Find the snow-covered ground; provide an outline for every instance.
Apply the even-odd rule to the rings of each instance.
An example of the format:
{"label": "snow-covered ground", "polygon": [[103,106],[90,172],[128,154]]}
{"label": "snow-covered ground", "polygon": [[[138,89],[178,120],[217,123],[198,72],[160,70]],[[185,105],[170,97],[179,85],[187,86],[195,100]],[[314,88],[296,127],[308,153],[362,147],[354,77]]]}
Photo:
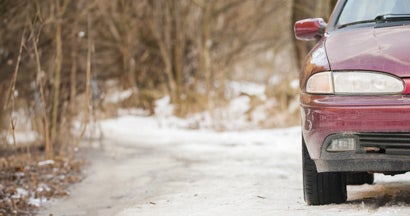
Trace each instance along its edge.
{"label": "snow-covered ground", "polygon": [[345,204],[310,207],[304,203],[302,195],[300,131],[299,127],[267,130],[250,130],[234,132],[217,132],[205,130],[172,129],[163,126],[160,119],[152,117],[142,117],[125,115],[116,119],[102,121],[101,126],[104,136],[103,142],[93,141],[82,143],[88,149],[85,153],[91,164],[86,169],[86,178],[80,183],[72,187],[70,197],[48,203],[38,215],[64,215],[171,216],[224,216],[323,215],[410,215],[410,183],[407,175],[394,177],[376,176],[376,185],[348,186],[349,201]]}

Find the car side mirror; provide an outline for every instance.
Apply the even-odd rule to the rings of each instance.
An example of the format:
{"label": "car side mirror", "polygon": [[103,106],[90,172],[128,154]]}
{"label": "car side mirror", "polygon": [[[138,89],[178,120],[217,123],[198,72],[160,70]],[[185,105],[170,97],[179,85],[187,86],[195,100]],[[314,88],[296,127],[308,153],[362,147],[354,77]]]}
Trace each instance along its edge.
{"label": "car side mirror", "polygon": [[299,40],[309,41],[312,40],[318,39],[324,36],[324,33],[327,26],[326,22],[321,18],[312,18],[310,19],[306,19],[298,21],[295,23],[294,28],[295,37]]}

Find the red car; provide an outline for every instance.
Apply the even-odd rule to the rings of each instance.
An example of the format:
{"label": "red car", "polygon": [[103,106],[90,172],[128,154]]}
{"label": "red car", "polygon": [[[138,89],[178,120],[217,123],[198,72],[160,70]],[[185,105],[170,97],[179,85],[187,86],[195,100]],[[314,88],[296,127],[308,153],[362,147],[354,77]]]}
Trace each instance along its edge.
{"label": "red car", "polygon": [[295,25],[295,36],[301,40],[318,40],[317,44],[308,55],[303,69],[300,74],[302,130],[303,185],[305,201],[310,205],[319,205],[333,203],[344,203],[347,199],[346,184],[373,184],[373,173],[383,173],[389,175],[401,174],[410,171],[410,0],[339,0],[328,23],[319,18],[300,20]]}

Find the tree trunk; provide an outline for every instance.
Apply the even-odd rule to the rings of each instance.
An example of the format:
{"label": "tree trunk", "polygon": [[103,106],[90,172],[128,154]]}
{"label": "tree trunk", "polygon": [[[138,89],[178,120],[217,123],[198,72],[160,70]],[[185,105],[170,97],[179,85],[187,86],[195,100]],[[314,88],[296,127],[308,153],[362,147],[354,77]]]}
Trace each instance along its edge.
{"label": "tree trunk", "polygon": [[175,93],[176,95],[176,99],[175,103],[177,106],[176,115],[183,115],[183,109],[182,97],[185,93],[184,89],[185,86],[183,77],[184,65],[184,59],[185,43],[184,20],[186,20],[186,17],[184,17],[183,9],[182,8],[181,1],[173,1],[171,7],[171,16],[173,17],[172,24],[173,28],[172,29],[172,41],[175,41],[172,45],[173,63],[173,75],[175,79],[176,85]]}
{"label": "tree trunk", "polygon": [[211,75],[211,64],[210,47],[208,44],[211,39],[210,31],[210,27],[212,16],[212,6],[213,2],[205,2],[202,6],[202,20],[201,24],[200,49],[200,63],[199,68],[200,74],[204,75],[205,77],[206,94],[207,98],[208,110],[213,110],[213,102],[210,97],[211,97],[212,86]]}
{"label": "tree trunk", "polygon": [[[61,16],[59,15],[57,19],[56,28],[56,33],[55,37],[56,43],[56,52],[55,65],[54,82],[53,87],[54,91],[53,98],[52,112],[51,131],[50,136],[51,134],[51,141],[53,144],[56,142],[56,138],[58,123],[59,105],[60,93],[61,73],[63,57],[62,52],[62,29]],[[52,155],[53,150],[51,145],[46,148],[47,156],[48,154],[49,158],[53,156]]]}
{"label": "tree trunk", "polygon": [[169,7],[172,2],[170,1],[154,1],[152,7],[153,15],[152,19],[149,24],[149,27],[154,37],[159,48],[160,54],[165,67],[164,69],[165,73],[170,97],[173,104],[178,100],[176,92],[177,85],[173,73],[173,61],[171,47],[172,42],[173,44],[171,33],[172,35],[172,15]]}

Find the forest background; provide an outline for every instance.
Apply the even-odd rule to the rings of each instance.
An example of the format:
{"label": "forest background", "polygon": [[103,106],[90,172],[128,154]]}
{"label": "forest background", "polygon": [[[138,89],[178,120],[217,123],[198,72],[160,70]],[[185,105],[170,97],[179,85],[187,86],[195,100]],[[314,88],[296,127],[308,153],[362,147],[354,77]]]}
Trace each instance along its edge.
{"label": "forest background", "polygon": [[[240,109],[243,103],[231,103],[239,96],[246,100],[247,107],[242,109],[250,126],[263,128],[280,127],[299,124],[298,97],[298,72],[304,57],[313,44],[295,41],[293,34],[293,23],[297,20],[312,17],[322,17],[327,20],[336,0],[115,0],[34,0],[30,1],[12,0],[0,0],[0,210],[0,214],[20,214],[30,204],[18,191],[33,191],[33,197],[47,197],[66,194],[60,187],[77,181],[77,174],[70,174],[79,170],[80,165],[73,161],[84,134],[100,119],[116,117],[121,109],[139,109],[145,115],[164,115],[157,110],[159,100],[173,107],[171,115],[183,118],[198,117],[188,126],[193,129],[201,128],[201,122],[208,120],[208,129],[221,130],[229,129],[221,122],[235,120],[236,116],[231,115],[231,109],[222,110],[229,105]],[[47,181],[49,190],[38,191],[38,187]],[[264,115],[256,115],[262,108]]]}
{"label": "forest background", "polygon": [[[146,111],[146,115],[155,115],[156,100],[167,97],[174,108],[173,115],[183,118],[196,113],[207,112],[211,119],[221,119],[225,116],[218,112],[219,108],[226,106],[233,97],[229,90],[233,83],[257,83],[264,86],[265,98],[257,97],[246,92],[240,92],[250,100],[249,112],[263,105],[269,114],[257,124],[261,127],[280,127],[298,124],[298,109],[289,109],[291,104],[297,102],[297,88],[294,84],[302,61],[312,44],[295,41],[293,35],[293,21],[309,17],[323,17],[327,20],[336,1],[326,0],[140,0],[136,1],[126,0],[111,1],[105,0],[66,0],[28,1],[0,0],[0,146],[2,159],[7,162],[7,156],[23,150],[31,154],[31,146],[41,150],[41,154],[50,159],[60,156],[70,156],[77,147],[89,123],[99,118],[116,117],[120,108],[140,108]],[[14,135],[19,131],[34,133],[33,138],[29,143],[18,143]],[[109,100],[108,95],[114,91],[127,91],[128,95],[121,100]],[[223,126],[214,123],[211,127],[223,131]]]}
{"label": "forest background", "polygon": [[[155,101],[167,96],[174,107],[173,114],[180,117],[185,117],[191,114],[207,111],[213,119],[224,117],[216,111],[221,107],[226,106],[232,98],[228,88],[234,82],[250,82],[264,84],[266,97],[274,99],[275,103],[269,106],[269,119],[261,120],[262,127],[274,127],[298,124],[298,110],[288,108],[297,97],[297,91],[294,85],[302,61],[312,44],[296,42],[293,36],[293,23],[297,20],[310,17],[322,17],[327,19],[336,1],[326,0],[142,0],[135,1],[127,0],[110,1],[106,0],[66,0],[28,1],[0,0],[0,6],[0,146],[2,154],[27,147],[27,143],[17,143],[15,137],[16,130],[34,131],[35,140],[28,145],[41,146],[48,158],[72,152],[83,135],[89,122],[96,118],[106,118],[115,116],[119,108],[141,107],[150,115],[155,115]],[[106,95],[113,89],[127,90],[131,92],[126,99],[119,101],[108,101]],[[268,100],[249,95],[251,109]],[[216,129],[225,129],[215,124]],[[73,130],[75,123],[80,125]]]}

